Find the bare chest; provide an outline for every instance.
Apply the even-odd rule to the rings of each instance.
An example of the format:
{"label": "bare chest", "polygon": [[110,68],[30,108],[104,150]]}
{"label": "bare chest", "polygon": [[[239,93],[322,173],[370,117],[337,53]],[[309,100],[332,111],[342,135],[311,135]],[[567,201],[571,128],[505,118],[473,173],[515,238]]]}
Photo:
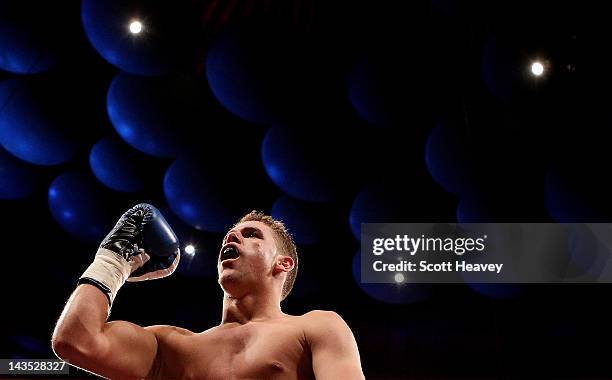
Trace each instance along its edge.
{"label": "bare chest", "polygon": [[312,366],[306,343],[300,330],[294,326],[288,325],[278,325],[260,323],[227,329],[211,330],[195,337],[190,337],[181,342],[177,342],[173,352],[175,367],[166,361],[165,371],[168,377],[188,379],[303,379],[312,378]]}

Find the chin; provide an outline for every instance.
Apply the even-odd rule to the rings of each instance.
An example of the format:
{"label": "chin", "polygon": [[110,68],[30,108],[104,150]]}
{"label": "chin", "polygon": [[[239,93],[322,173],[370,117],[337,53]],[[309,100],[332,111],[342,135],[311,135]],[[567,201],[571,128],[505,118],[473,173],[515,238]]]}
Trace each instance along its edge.
{"label": "chin", "polygon": [[219,277],[218,282],[222,289],[227,293],[232,293],[232,290],[238,287],[238,280],[237,276],[227,273],[222,273]]}

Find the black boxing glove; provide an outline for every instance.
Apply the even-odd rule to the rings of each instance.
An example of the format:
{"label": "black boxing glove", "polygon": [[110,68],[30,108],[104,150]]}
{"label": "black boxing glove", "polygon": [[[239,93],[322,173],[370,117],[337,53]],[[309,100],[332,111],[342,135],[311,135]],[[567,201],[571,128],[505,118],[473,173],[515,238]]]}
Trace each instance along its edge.
{"label": "black boxing glove", "polygon": [[106,294],[111,305],[120,287],[127,281],[140,281],[165,277],[173,273],[178,265],[180,258],[180,251],[178,239],[159,211],[152,205],[143,203],[135,206],[123,214],[113,229],[105,238],[100,245],[93,262],[79,279],[79,283],[89,283],[99,288]]}

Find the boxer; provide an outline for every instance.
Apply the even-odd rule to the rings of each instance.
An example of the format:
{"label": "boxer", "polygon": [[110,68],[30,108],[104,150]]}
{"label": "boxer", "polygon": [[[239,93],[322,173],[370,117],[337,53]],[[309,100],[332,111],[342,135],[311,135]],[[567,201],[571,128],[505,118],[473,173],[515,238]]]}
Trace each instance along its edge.
{"label": "boxer", "polygon": [[106,321],[118,291],[125,282],[157,279],[170,275],[178,264],[180,255],[178,240],[159,212],[152,205],[142,204],[127,211],[102,243],[92,263],[83,274],[76,289],[70,297],[53,331],[52,346],[57,356],[73,365],[107,378],[118,379],[344,379],[364,379],[357,345],[350,329],[340,316],[333,312],[315,310],[300,316],[288,315],[281,310],[280,303],[290,292],[297,271],[298,257],[294,243],[282,223],[258,212],[252,212],[243,217],[224,237],[217,262],[218,281],[224,292],[221,323],[205,331],[196,333],[179,327],[163,325],[143,327],[127,321]]}

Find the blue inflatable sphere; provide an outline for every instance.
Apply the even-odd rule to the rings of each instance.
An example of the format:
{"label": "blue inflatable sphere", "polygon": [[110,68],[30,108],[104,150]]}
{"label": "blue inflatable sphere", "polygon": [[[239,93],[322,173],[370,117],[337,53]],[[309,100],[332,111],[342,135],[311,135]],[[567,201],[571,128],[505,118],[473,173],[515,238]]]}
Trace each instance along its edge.
{"label": "blue inflatable sphere", "polygon": [[[523,292],[522,284],[506,283],[484,283],[472,282],[473,276],[468,272],[459,273],[468,287],[473,291],[484,296],[495,299],[506,299],[518,296]],[[465,223],[469,225],[463,226],[467,230],[471,230],[469,223],[491,223],[496,222],[492,218],[490,213],[484,202],[480,202],[474,199],[461,199],[457,208],[457,219],[458,223]],[[490,238],[488,244],[501,244],[501,242],[493,241],[490,239],[496,236],[502,236],[497,232],[488,232]],[[487,225],[476,225],[472,226],[481,233]],[[492,230],[496,229],[495,225],[489,225]]]}
{"label": "blue inflatable sphere", "polygon": [[[428,100],[433,89],[433,82],[432,77],[426,74],[430,68],[425,65],[425,61],[418,57],[426,51],[419,40],[409,38],[400,42],[389,36],[384,42],[373,47],[367,47],[362,56],[358,58],[348,76],[348,97],[351,104],[359,116],[372,124],[379,126],[399,126],[404,127],[429,114],[429,104]],[[410,46],[410,54],[406,54],[399,45]]]}
{"label": "blue inflatable sphere", "polygon": [[324,219],[322,214],[317,212],[316,204],[308,204],[294,199],[287,196],[282,196],[274,202],[271,211],[271,215],[274,219],[281,220],[285,225],[293,237],[296,243],[301,244],[313,244],[319,241],[322,233],[320,229]]}
{"label": "blue inflatable sphere", "polygon": [[[372,124],[383,126],[392,124],[397,115],[397,102],[393,101],[393,93],[397,94],[402,92],[398,87],[394,89],[393,82],[387,77],[389,68],[382,64],[380,59],[368,56],[362,58],[356,64],[349,76],[348,89],[349,98],[352,105],[359,115],[361,117]],[[399,87],[399,83],[394,84]],[[392,71],[396,71],[395,67]]]}
{"label": "blue inflatable sphere", "polygon": [[261,151],[264,167],[271,180],[283,191],[293,197],[301,200],[313,202],[324,202],[333,200],[341,193],[343,186],[352,181],[349,169],[348,154],[342,150],[347,148],[332,137],[311,131],[278,127],[269,128],[263,141]]}
{"label": "blue inflatable sphere", "polygon": [[43,2],[24,0],[8,0],[0,2],[0,69],[18,74],[30,74],[39,73],[49,70],[55,63],[57,58],[55,53],[54,38],[58,37],[57,32],[58,28],[54,28],[51,21],[55,12],[50,2]]}
{"label": "blue inflatable sphere", "polygon": [[352,270],[353,278],[357,286],[366,294],[370,297],[381,302],[393,304],[414,304],[425,300],[431,297],[431,287],[429,284],[401,283],[363,283],[361,280],[361,253],[359,250],[354,256],[352,263]]}
{"label": "blue inflatable sphere", "polygon": [[[157,75],[178,69],[186,63],[192,52],[190,46],[193,33],[189,6],[178,6],[170,0],[133,1],[113,0],[83,0],[81,12],[82,23],[87,37],[95,49],[105,60],[122,70],[132,74],[149,75]],[[139,22],[140,28],[136,27],[134,22]]]}
{"label": "blue inflatable sphere", "polygon": [[110,85],[107,96],[107,111],[114,128],[124,141],[133,147],[147,154],[160,157],[175,157],[179,155],[188,141],[188,133],[195,133],[204,122],[196,102],[200,99],[193,83],[186,83],[174,78],[165,77],[159,78],[136,76],[120,72],[115,78]]}
{"label": "blue inflatable sphere", "polygon": [[471,197],[467,197],[459,200],[456,210],[456,219],[458,223],[480,223],[493,222],[495,221],[490,210],[485,203]]}
{"label": "blue inflatable sphere", "polygon": [[39,165],[55,165],[66,162],[75,154],[76,146],[74,139],[68,136],[51,122],[47,113],[43,111],[41,102],[44,99],[39,99],[33,86],[22,79],[8,79],[0,83],[0,102],[3,106],[0,110],[0,143],[8,152],[25,161]]}
{"label": "blue inflatable sphere", "polygon": [[172,211],[186,223],[197,229],[211,232],[224,233],[231,227],[246,210],[240,207],[240,196],[232,199],[232,195],[239,191],[236,187],[236,182],[219,173],[215,173],[212,168],[216,163],[203,164],[192,160],[186,157],[180,157],[167,169],[164,179],[164,191],[166,199]]}
{"label": "blue inflatable sphere", "polygon": [[48,189],[48,202],[51,213],[56,222],[67,232],[79,240],[86,242],[98,243],[103,239],[113,226],[115,221],[109,210],[108,195],[92,175],[85,172],[66,172],[55,178]]}
{"label": "blue inflatable sphere", "polygon": [[469,194],[473,189],[473,165],[467,148],[455,126],[448,123],[440,122],[432,131],[428,139],[427,138],[425,157],[427,168],[432,178],[447,191],[456,195]]}
{"label": "blue inflatable sphere", "polygon": [[34,192],[37,181],[37,177],[36,173],[32,167],[17,159],[0,147],[0,199],[7,200],[13,200],[27,197]]}
{"label": "blue inflatable sphere", "polygon": [[233,114],[247,121],[264,124],[276,123],[285,120],[287,107],[298,88],[295,83],[299,78],[296,61],[292,59],[291,46],[295,41],[283,43],[282,39],[288,32],[269,29],[263,26],[230,31],[221,36],[211,45],[206,58],[206,75],[211,91],[220,103]]}
{"label": "blue inflatable sphere", "polygon": [[406,222],[404,218],[408,215],[406,206],[412,202],[406,195],[391,188],[379,185],[368,185],[359,192],[355,198],[352,204],[349,216],[349,222],[352,233],[356,239],[361,240],[361,223],[397,223]]}
{"label": "blue inflatable sphere", "polygon": [[119,140],[111,137],[107,137],[100,140],[92,147],[89,157],[89,161],[92,171],[98,180],[108,187],[114,190],[124,192],[133,192],[141,190],[144,186],[144,169],[146,162],[143,157]]}
{"label": "blue inflatable sphere", "polygon": [[[200,232],[180,219],[166,204],[158,204],[157,207],[161,212],[164,217],[175,233],[181,245],[181,257],[177,272],[181,275],[190,278],[213,278],[217,276],[217,268],[215,264],[217,262],[222,239],[219,235]],[[187,252],[186,247],[190,245],[194,248],[194,252]]]}

